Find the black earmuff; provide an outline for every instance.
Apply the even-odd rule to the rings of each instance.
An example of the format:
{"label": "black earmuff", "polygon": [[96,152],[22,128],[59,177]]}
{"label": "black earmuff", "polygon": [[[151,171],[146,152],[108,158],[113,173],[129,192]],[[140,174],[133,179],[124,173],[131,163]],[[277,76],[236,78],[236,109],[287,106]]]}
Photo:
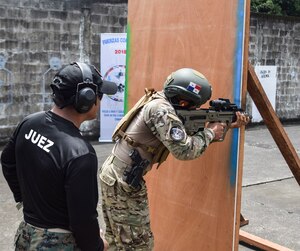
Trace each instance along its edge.
{"label": "black earmuff", "polygon": [[78,62],[74,62],[80,67],[82,74],[83,82],[78,84],[74,102],[74,106],[77,112],[82,113],[88,112],[96,102],[98,90],[98,86],[97,85],[93,83],[93,79],[92,72],[90,68],[87,64]]}

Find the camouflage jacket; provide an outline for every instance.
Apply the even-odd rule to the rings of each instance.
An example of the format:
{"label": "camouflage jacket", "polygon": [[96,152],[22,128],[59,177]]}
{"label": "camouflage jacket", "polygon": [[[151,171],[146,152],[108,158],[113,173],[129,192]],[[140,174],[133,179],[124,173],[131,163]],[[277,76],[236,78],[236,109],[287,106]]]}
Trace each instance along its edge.
{"label": "camouflage jacket", "polygon": [[[140,112],[135,116],[126,131],[126,134],[131,140],[140,144],[151,150],[145,150],[145,147],[136,147],[142,157],[148,159],[153,164],[158,162],[154,160],[156,154],[155,149],[157,149],[161,146],[169,151],[176,159],[183,160],[191,160],[197,158],[203,153],[214,137],[214,132],[210,129],[206,129],[191,136],[186,133],[183,123],[177,115],[175,110],[165,96],[163,92],[157,92],[155,98],[144,106]],[[131,164],[131,160],[127,153],[134,147],[122,138],[114,145],[113,154],[121,160],[129,165]],[[151,170],[152,165],[149,166],[148,170]]]}

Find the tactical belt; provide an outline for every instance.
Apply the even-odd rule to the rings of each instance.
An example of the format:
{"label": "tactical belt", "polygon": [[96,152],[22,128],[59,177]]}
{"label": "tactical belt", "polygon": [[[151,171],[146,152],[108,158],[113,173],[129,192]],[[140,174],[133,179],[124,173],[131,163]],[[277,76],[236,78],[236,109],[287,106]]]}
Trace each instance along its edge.
{"label": "tactical belt", "polygon": [[119,133],[119,134],[121,137],[121,139],[125,140],[127,143],[133,147],[138,147],[149,153],[154,154],[156,154],[157,150],[157,148],[149,146],[146,146],[142,144],[135,141],[127,134],[120,130]]}
{"label": "tactical belt", "polygon": [[133,147],[139,147],[145,151],[154,155],[154,158],[153,158],[151,163],[154,164],[154,163],[158,163],[157,169],[159,167],[162,162],[164,162],[169,154],[169,151],[162,143],[159,147],[155,148],[150,146],[146,146],[135,141],[125,133],[120,130],[119,132],[120,138],[121,139],[125,140],[127,143]]}
{"label": "tactical belt", "polygon": [[124,170],[129,166],[131,166],[121,160],[116,156],[113,154],[111,155],[112,161],[112,162],[117,168],[116,170],[119,175],[123,175]]}
{"label": "tactical belt", "polygon": [[35,229],[43,231],[45,230],[49,232],[56,233],[73,233],[70,231],[65,229],[59,228],[42,228],[34,226],[26,222],[25,222],[27,225]]}

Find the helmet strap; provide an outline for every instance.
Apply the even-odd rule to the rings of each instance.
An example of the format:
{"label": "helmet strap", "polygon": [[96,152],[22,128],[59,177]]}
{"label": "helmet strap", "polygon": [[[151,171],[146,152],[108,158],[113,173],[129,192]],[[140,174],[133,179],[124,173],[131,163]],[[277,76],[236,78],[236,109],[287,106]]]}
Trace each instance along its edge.
{"label": "helmet strap", "polygon": [[194,105],[189,101],[181,99],[178,98],[178,96],[176,97],[168,98],[168,99],[176,111],[177,110],[187,110],[192,106]]}

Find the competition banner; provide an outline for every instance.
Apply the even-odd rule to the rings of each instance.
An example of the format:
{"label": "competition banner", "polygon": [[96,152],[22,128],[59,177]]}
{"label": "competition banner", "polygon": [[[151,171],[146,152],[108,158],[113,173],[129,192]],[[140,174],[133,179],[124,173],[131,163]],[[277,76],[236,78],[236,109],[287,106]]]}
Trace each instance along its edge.
{"label": "competition banner", "polygon": [[100,35],[100,63],[101,67],[100,69],[104,79],[110,81],[115,82],[118,87],[118,92],[114,95],[104,95],[101,102],[100,111],[100,135],[99,142],[112,142],[111,136],[117,124],[124,115],[124,98],[125,86],[126,42],[126,33],[104,33]]}

